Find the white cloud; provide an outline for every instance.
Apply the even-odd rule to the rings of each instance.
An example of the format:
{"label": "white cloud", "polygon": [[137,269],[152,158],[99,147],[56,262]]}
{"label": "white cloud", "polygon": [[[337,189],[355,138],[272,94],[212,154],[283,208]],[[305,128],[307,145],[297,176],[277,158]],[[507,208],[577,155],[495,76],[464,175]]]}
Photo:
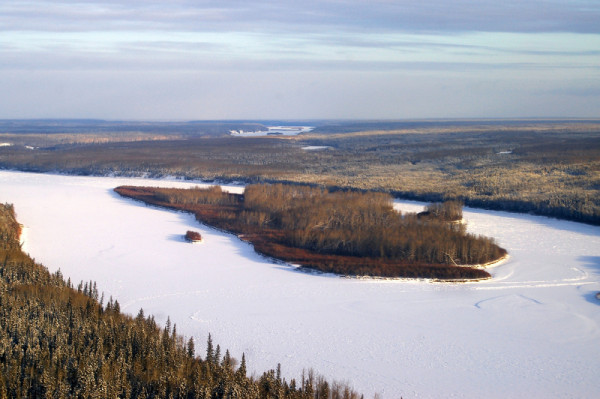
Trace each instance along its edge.
{"label": "white cloud", "polygon": [[509,32],[591,32],[600,33],[600,5],[594,0],[570,0],[566,1],[544,0],[457,0],[450,2],[443,0],[425,0],[418,2],[411,0],[376,0],[372,1],[354,0],[349,1],[331,0],[282,1],[274,0],[232,1],[166,1],[162,0],[85,2],[61,0],[43,1],[7,0],[0,5],[0,20],[2,29],[57,30],[85,31],[90,30],[119,30],[150,26],[154,29],[197,31],[228,31],[233,29],[270,31],[274,30],[327,31],[332,29],[419,32],[486,31]]}
{"label": "white cloud", "polygon": [[[560,107],[549,106],[545,112],[536,103],[549,103],[536,95],[543,88],[558,103],[562,92],[567,106],[573,97],[565,93],[563,81],[567,77],[590,82],[598,79],[600,60],[600,5],[594,1],[509,0],[502,2],[488,0],[426,1],[358,1],[342,0],[287,2],[270,0],[248,1],[112,1],[96,2],[64,1],[8,1],[0,3],[0,70],[4,84],[0,102],[6,105],[0,117],[15,115],[48,116],[110,117],[112,112],[122,118],[151,116],[202,119],[205,111],[209,118],[314,117],[378,117],[443,116],[479,116],[549,115]],[[595,103],[572,110],[579,115],[597,116]],[[410,91],[416,99],[404,104],[398,93]],[[143,106],[133,105],[128,93],[144,97]],[[37,103],[41,106],[20,110],[14,106]],[[199,87],[197,76],[213,76]],[[514,82],[519,82],[520,97],[514,96]],[[492,99],[498,103],[498,107],[482,107]],[[276,88],[287,87],[284,101]],[[88,100],[71,102],[71,96],[78,96]],[[266,95],[251,97],[262,90]],[[542,88],[531,82],[544,82]],[[188,87],[198,88],[191,95]],[[163,87],[159,94],[153,87]],[[586,96],[593,103],[598,98]]]}

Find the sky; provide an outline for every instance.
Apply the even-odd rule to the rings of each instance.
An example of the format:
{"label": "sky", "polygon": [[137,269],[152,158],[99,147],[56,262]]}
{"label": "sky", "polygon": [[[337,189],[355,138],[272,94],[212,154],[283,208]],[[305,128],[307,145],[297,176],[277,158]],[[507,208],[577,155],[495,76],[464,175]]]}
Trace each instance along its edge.
{"label": "sky", "polygon": [[128,120],[299,119],[363,119],[600,117],[600,0],[420,0],[302,0],[228,0],[214,1],[192,0],[50,1],[4,0],[0,4],[0,118],[94,118]]}

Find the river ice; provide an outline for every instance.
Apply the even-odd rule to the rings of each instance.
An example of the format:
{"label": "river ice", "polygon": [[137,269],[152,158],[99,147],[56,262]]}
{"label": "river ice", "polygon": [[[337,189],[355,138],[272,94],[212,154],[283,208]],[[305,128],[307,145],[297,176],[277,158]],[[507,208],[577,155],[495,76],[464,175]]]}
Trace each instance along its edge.
{"label": "river ice", "polygon": [[[118,300],[123,311],[136,314],[141,307],[163,324],[168,315],[179,333],[196,338],[198,354],[202,355],[207,334],[238,359],[244,351],[250,370],[263,371],[281,363],[284,377],[299,377],[303,368],[311,367],[328,378],[349,381],[355,389],[370,396],[377,392],[384,398],[441,397],[489,398],[596,397],[600,389],[600,302],[594,296],[600,289],[600,227],[528,215],[470,209],[464,210],[469,231],[495,237],[509,252],[511,258],[492,269],[492,280],[468,284],[415,281],[351,279],[299,272],[289,265],[272,262],[256,254],[249,245],[235,237],[198,224],[191,215],[149,207],[114,194],[111,189],[122,184],[189,186],[195,183],[160,180],[68,176],[0,171],[0,201],[14,203],[20,222],[24,224],[24,249],[52,271],[59,269],[74,282],[95,280],[100,290]],[[205,240],[202,245],[190,245],[181,238],[187,230],[198,230]],[[422,204],[397,202],[400,209],[421,210]]]}

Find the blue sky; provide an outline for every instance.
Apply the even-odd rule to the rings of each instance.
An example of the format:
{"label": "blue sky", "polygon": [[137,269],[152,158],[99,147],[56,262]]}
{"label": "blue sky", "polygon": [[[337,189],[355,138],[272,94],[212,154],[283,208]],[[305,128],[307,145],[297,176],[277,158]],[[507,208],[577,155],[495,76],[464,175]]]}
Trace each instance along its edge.
{"label": "blue sky", "polygon": [[347,118],[371,119],[505,117],[600,117],[600,1],[507,0],[502,2],[488,0],[358,1],[351,0],[305,1],[183,1],[48,1],[6,0],[0,3],[0,118],[84,118],[182,120],[190,119]]}

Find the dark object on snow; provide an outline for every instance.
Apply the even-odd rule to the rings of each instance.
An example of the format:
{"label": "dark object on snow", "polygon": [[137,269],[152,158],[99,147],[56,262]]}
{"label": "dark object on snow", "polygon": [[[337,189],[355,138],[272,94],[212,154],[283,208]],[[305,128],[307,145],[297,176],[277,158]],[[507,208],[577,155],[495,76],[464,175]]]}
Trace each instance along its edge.
{"label": "dark object on snow", "polygon": [[188,241],[193,242],[198,242],[202,241],[202,237],[200,234],[200,233],[193,231],[187,231],[185,235],[185,239]]}

